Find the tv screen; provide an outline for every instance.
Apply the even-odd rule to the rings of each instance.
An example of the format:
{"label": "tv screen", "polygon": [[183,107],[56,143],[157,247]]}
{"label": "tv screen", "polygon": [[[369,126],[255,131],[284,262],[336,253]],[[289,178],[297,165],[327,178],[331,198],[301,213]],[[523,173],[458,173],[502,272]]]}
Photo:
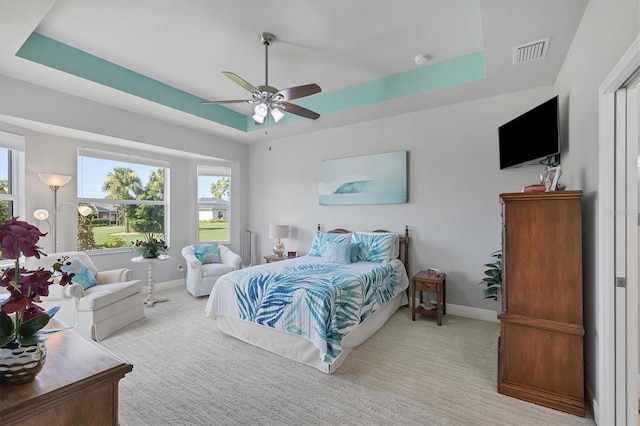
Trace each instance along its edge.
{"label": "tv screen", "polygon": [[499,143],[500,169],[519,166],[541,160],[559,154],[559,138],[558,95],[499,127]]}

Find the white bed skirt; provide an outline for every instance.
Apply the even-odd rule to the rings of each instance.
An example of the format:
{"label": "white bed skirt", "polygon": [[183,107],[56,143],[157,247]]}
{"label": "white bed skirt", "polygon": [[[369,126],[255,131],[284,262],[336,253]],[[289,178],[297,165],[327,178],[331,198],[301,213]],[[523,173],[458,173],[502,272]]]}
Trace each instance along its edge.
{"label": "white bed skirt", "polygon": [[322,361],[318,350],[310,340],[295,334],[275,329],[250,322],[226,316],[217,316],[215,320],[219,328],[223,332],[253,345],[290,359],[316,368],[326,374],[331,374],[339,368],[353,348],[361,344],[378,331],[395,312],[400,307],[408,304],[408,299],[406,291],[402,291],[342,339],[342,351],[332,364],[327,364]]}

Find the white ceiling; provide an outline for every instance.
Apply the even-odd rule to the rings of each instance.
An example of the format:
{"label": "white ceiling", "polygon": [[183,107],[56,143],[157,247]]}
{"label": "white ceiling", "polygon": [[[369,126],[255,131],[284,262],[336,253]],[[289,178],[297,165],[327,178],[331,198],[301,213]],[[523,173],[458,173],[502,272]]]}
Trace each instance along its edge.
{"label": "white ceiling", "polygon": [[[536,87],[553,85],[586,6],[587,0],[264,0],[257,1],[213,0],[0,0],[0,74],[245,143],[288,136]],[[280,89],[316,82],[325,94],[415,69],[414,56],[426,52],[432,59],[426,67],[480,51],[484,53],[487,78],[322,115],[318,120],[300,120],[270,128],[268,136],[261,131],[244,132],[17,57],[16,53],[33,31],[203,99],[245,99],[250,94],[223,75],[220,71],[232,71],[254,85],[264,84],[264,47],[258,42],[258,33],[268,30],[277,38],[269,50],[269,84]],[[513,66],[512,47],[550,37],[549,51],[545,59]],[[232,108],[247,115],[251,113],[250,105],[238,104]]]}

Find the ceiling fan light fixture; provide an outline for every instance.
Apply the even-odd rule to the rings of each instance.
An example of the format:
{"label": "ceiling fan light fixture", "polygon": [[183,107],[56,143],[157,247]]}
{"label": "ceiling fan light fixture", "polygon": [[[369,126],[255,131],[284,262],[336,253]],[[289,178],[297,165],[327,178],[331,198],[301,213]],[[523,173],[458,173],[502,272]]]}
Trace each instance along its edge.
{"label": "ceiling fan light fixture", "polygon": [[282,118],[283,118],[285,114],[277,108],[273,107],[270,111],[272,117],[277,124]]}
{"label": "ceiling fan light fixture", "polygon": [[254,109],[255,115],[259,116],[263,118],[266,117],[268,113],[268,109],[267,105],[263,102],[262,102],[258,104],[257,104]]}
{"label": "ceiling fan light fixture", "polygon": [[264,122],[265,117],[263,116],[257,115],[259,114],[254,114],[252,117],[254,121],[260,124],[263,124]]}
{"label": "ceiling fan light fixture", "polygon": [[271,119],[276,123],[280,121],[287,113],[293,114],[298,116],[315,120],[320,117],[320,114],[298,105],[290,103],[290,101],[315,94],[321,92],[321,88],[316,84],[307,84],[288,88],[280,90],[268,84],[268,46],[272,44],[275,38],[271,33],[264,32],[259,34],[259,42],[265,46],[265,85],[254,86],[234,73],[223,70],[223,74],[244,89],[251,93],[251,99],[243,100],[235,100],[205,101],[200,103],[207,105],[212,104],[247,103],[255,105],[253,119],[256,124],[264,124],[267,118],[271,115]]}

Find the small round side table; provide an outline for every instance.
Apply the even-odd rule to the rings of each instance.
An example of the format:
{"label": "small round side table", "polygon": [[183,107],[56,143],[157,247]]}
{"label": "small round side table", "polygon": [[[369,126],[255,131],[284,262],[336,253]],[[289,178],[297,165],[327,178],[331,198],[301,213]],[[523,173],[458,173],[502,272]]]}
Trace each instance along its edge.
{"label": "small round side table", "polygon": [[144,301],[145,305],[152,307],[156,303],[164,302],[170,300],[166,297],[156,297],[153,295],[154,285],[154,273],[155,265],[158,261],[162,261],[166,260],[171,257],[167,255],[161,255],[156,258],[146,258],[139,256],[132,258],[131,261],[135,263],[147,263],[148,267],[147,286],[148,287],[146,299]]}

